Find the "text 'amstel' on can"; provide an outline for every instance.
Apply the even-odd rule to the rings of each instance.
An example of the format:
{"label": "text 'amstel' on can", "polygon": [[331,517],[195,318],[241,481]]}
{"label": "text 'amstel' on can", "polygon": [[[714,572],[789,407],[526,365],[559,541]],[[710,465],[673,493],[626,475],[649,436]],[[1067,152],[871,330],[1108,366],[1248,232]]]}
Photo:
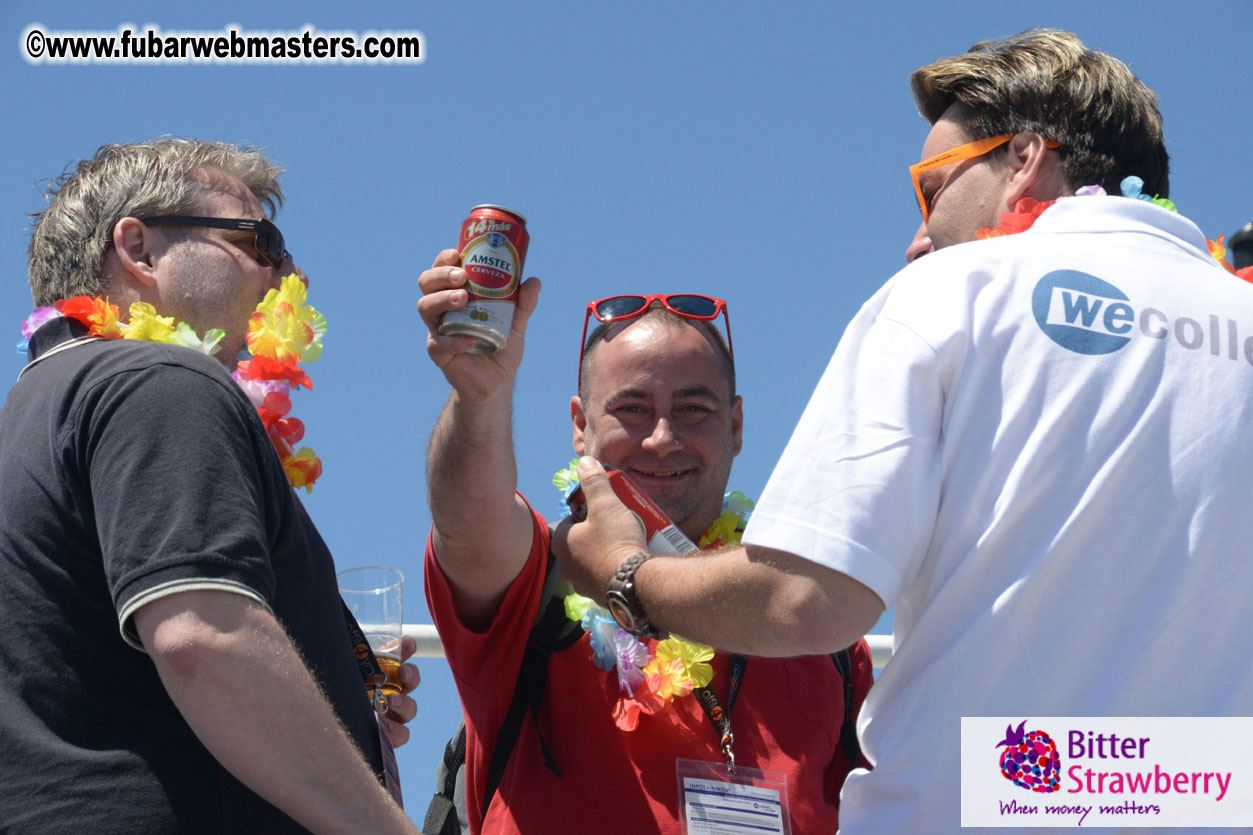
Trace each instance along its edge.
{"label": "text 'amstel' on can", "polygon": [[477,341],[470,353],[492,353],[504,347],[508,338],[517,301],[529,238],[524,217],[515,211],[494,205],[485,204],[473,208],[462,225],[459,238],[460,264],[467,274],[465,289],[470,297],[465,307],[445,314],[438,331],[441,335],[462,334],[474,336]]}

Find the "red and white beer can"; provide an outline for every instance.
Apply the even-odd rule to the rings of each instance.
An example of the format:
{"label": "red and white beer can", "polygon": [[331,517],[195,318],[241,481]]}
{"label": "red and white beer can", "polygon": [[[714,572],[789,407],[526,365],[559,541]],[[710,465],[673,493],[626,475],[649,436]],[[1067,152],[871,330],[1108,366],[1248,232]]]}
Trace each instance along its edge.
{"label": "red and white beer can", "polygon": [[464,308],[446,313],[439,327],[440,335],[465,334],[476,337],[477,343],[470,353],[492,353],[504,347],[510,332],[529,241],[525,217],[515,211],[495,205],[485,204],[474,207],[462,224],[458,244],[460,251],[460,265],[468,275],[464,288],[470,297]]}
{"label": "red and white beer can", "polygon": [[[608,467],[606,473],[608,481],[618,498],[636,518],[644,532],[649,552],[653,554],[666,554],[683,555],[699,551],[699,547],[690,540],[669,518],[624,472]],[[587,514],[586,501],[580,484],[575,484],[569,490],[566,501],[575,522],[585,521]]]}

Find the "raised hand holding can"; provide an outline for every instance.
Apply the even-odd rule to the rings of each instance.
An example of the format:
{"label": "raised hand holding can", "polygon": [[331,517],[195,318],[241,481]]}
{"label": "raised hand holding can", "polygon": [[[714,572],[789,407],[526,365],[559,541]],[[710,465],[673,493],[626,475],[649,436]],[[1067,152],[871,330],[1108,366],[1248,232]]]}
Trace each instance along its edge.
{"label": "raised hand holding can", "polygon": [[461,227],[458,245],[461,254],[460,265],[468,275],[465,287],[470,298],[464,308],[446,313],[439,327],[440,335],[463,334],[475,336],[477,343],[470,353],[492,353],[504,347],[510,332],[529,240],[525,216],[500,206],[485,204],[473,208]]}

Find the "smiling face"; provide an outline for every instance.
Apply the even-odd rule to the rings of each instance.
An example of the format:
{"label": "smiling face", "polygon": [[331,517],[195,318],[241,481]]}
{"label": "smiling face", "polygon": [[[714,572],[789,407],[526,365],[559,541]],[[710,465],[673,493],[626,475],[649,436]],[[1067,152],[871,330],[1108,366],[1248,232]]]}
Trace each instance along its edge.
{"label": "smiling face", "polygon": [[623,471],[654,501],[688,537],[695,542],[720,512],[733,459],[741,449],[742,411],[740,397],[732,397],[725,362],[704,331],[680,320],[651,316],[631,321],[598,344],[589,360],[585,379],[586,401],[576,396],[571,402],[575,452],[595,456],[603,465]]}

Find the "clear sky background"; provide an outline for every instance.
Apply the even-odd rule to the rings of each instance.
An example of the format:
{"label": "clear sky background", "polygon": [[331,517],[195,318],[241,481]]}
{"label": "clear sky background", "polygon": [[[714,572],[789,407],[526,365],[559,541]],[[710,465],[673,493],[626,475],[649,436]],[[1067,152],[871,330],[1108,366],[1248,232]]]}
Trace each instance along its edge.
{"label": "clear sky background", "polygon": [[[920,218],[907,173],[928,130],[909,98],[908,72],[978,41],[1042,25],[1074,30],[1087,44],[1121,57],[1158,94],[1172,160],[1172,199],[1210,238],[1253,221],[1253,108],[1249,104],[1253,0],[1204,0],[1197,2],[1059,0],[1025,5],[977,2],[580,2],[221,2],[185,6],[145,0],[119,4],[6,1],[0,14],[4,152],[0,164],[0,307],[12,347],[30,304],[26,275],[27,213],[41,209],[46,181],[102,144],[171,135],[259,144],[288,171],[283,180],[288,202],[276,219],[311,282],[310,299],[330,320],[324,357],[309,368],[316,390],[292,398],[326,472],[306,504],[342,568],[377,562],[405,570],[407,621],[427,623],[420,560],[429,523],[423,473],[427,437],[448,389],[425,355],[416,278],[441,248],[453,246],[467,209],[484,201],[513,207],[527,215],[532,238],[526,269],[546,282],[518,382],[514,423],[521,488],[544,512],[557,507],[550,476],[572,458],[568,413],[585,302],[625,292],[699,292],[728,299],[744,405],[745,441],[730,487],[759,495],[844,327],[863,301],[898,268]],[[124,23],[173,30],[219,30],[232,23],[248,30],[422,31],[428,52],[425,64],[30,65],[22,58],[21,35],[34,22],[49,30],[115,30]],[[421,821],[432,789],[435,764],[460,715],[454,688],[442,659],[424,660],[413,742],[399,753],[409,814]],[[11,347],[3,347],[12,380],[24,362]]]}

